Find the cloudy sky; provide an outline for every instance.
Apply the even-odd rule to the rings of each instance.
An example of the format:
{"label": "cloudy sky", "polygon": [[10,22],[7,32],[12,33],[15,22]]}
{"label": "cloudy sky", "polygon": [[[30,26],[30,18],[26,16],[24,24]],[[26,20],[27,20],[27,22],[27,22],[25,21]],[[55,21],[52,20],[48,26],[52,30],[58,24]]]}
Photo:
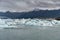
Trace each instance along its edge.
{"label": "cloudy sky", "polygon": [[9,10],[10,11],[26,11],[38,8],[39,9],[45,9],[43,10],[47,9],[51,10],[52,9],[59,9],[60,7],[60,0],[0,0],[0,11],[5,11]]}

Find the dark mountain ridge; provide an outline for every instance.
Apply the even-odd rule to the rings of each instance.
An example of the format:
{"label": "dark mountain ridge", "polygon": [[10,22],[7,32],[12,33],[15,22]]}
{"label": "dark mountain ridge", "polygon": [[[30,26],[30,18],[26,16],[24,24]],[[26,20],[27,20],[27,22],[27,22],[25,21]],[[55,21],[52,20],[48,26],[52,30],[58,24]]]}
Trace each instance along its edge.
{"label": "dark mountain ridge", "polygon": [[10,11],[4,12],[0,12],[0,18],[6,18],[4,19],[8,18],[15,19],[28,18],[55,18],[60,17],[60,9],[56,10],[35,10],[27,12],[8,12]]}

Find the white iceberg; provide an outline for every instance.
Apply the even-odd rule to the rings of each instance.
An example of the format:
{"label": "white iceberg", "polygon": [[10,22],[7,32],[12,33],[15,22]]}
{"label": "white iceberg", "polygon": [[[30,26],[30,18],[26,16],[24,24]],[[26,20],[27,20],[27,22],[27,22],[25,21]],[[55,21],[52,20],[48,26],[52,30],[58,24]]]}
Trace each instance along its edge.
{"label": "white iceberg", "polygon": [[18,28],[22,26],[20,25],[27,25],[32,26],[30,25],[37,26],[50,26],[51,27],[56,26],[60,26],[60,21],[55,20],[51,19],[52,20],[46,19],[48,20],[44,19],[46,20],[40,19],[0,19],[0,28],[7,27],[17,27],[15,28],[19,27]]}

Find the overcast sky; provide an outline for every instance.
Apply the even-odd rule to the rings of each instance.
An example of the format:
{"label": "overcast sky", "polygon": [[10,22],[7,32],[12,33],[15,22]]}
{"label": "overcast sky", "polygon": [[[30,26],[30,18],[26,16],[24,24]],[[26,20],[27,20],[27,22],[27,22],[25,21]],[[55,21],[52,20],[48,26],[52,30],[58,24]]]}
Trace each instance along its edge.
{"label": "overcast sky", "polygon": [[36,8],[43,9],[50,9],[48,10],[53,9],[59,9],[60,7],[60,0],[0,0],[0,11],[8,11],[6,10],[13,11],[26,11],[31,10],[35,8],[36,10]]}

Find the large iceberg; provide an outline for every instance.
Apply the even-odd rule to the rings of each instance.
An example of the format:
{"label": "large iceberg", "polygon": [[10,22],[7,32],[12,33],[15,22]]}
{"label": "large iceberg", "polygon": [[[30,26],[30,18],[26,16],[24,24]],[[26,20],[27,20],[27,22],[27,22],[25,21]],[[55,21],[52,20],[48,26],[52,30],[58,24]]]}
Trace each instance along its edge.
{"label": "large iceberg", "polygon": [[40,26],[38,27],[44,26],[45,27],[46,26],[51,27],[55,26],[53,27],[58,26],[60,26],[60,21],[59,21],[52,19],[0,19],[0,28],[6,27],[10,28],[8,27],[13,27],[17,28],[21,27],[21,25],[34,26]]}

